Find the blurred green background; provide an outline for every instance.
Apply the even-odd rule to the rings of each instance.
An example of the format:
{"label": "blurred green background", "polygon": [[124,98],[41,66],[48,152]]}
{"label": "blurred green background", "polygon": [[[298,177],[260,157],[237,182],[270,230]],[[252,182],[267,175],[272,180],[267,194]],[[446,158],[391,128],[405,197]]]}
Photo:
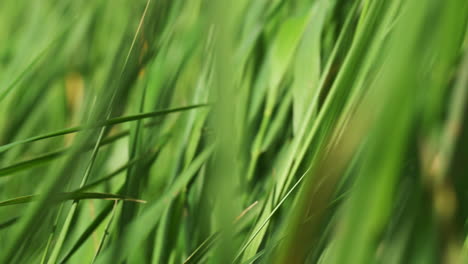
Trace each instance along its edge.
{"label": "blurred green background", "polygon": [[468,263],[468,102],[468,2],[464,0],[146,0],[80,1],[60,0],[1,0],[0,5],[0,263],[323,263],[350,264],[371,263]]}

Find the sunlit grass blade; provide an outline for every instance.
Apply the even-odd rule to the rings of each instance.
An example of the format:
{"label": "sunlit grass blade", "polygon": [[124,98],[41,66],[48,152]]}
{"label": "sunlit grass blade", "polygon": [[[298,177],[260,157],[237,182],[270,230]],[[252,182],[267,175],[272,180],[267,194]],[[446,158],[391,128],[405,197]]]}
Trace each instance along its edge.
{"label": "sunlit grass blade", "polygon": [[[134,202],[139,203],[146,203],[146,201],[138,199],[127,197],[122,195],[114,194],[101,193],[87,192],[71,192],[67,193],[62,193],[51,195],[54,202],[72,201],[81,200],[93,199],[110,200],[118,200]],[[38,195],[28,195],[14,198],[0,202],[0,207],[26,203],[32,202],[38,199]]]}
{"label": "sunlit grass blade", "polygon": [[[137,245],[144,240],[151,230],[150,228],[143,230],[139,229],[140,226],[150,223],[155,226],[164,209],[166,204],[176,196],[188,183],[213,152],[213,147],[209,147],[196,157],[192,163],[163,194],[157,197],[157,200],[151,202],[147,205],[145,210],[140,217],[136,218],[124,232],[123,237],[120,241],[126,241],[130,238]],[[103,251],[101,257],[97,259],[97,263],[106,263],[111,260],[119,259],[123,259],[137,249],[137,248],[122,252],[115,252],[116,246],[115,244]]]}
{"label": "sunlit grass blade", "polygon": [[163,115],[179,112],[193,109],[208,106],[207,104],[199,104],[201,105],[196,105],[165,110],[151,112],[151,113],[136,114],[136,115],[112,118],[104,122],[87,126],[78,126],[69,128],[39,136],[32,137],[30,138],[17,141],[0,146],[0,152],[3,152],[16,146],[41,140],[64,135],[78,132],[85,129],[90,129],[97,128],[105,126],[105,127],[128,122],[140,120],[140,119],[151,118]]}
{"label": "sunlit grass blade", "polygon": [[67,252],[59,262],[60,263],[67,263],[67,262],[73,255],[89,238],[105,220],[112,211],[114,207],[114,205],[110,204],[103,209],[83,232],[79,237],[77,240],[70,248]]}

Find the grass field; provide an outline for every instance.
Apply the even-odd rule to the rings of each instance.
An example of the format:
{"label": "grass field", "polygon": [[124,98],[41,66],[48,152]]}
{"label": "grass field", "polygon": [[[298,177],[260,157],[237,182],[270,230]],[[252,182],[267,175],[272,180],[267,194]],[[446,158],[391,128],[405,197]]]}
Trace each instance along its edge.
{"label": "grass field", "polygon": [[0,263],[77,263],[188,263],[283,264],[310,263],[333,264],[468,263],[468,2],[464,0],[147,0],[80,1],[62,0],[0,0]]}

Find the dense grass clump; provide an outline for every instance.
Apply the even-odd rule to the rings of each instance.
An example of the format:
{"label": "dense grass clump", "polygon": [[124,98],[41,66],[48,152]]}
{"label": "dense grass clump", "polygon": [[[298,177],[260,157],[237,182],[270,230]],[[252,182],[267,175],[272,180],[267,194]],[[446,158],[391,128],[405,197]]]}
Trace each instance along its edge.
{"label": "dense grass clump", "polygon": [[0,0],[0,263],[238,263],[314,263],[331,264],[468,263],[468,2],[464,0],[216,0],[124,0],[102,1],[36,0]]}

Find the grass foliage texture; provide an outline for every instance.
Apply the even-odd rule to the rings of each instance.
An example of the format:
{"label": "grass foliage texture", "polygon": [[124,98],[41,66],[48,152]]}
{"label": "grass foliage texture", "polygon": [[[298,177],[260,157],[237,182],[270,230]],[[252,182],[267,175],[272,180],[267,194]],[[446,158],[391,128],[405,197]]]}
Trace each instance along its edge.
{"label": "grass foliage texture", "polygon": [[331,264],[468,263],[468,2],[464,0],[116,0],[73,1],[67,0],[0,0],[0,263],[156,263],[274,263],[281,264],[310,263]]}

